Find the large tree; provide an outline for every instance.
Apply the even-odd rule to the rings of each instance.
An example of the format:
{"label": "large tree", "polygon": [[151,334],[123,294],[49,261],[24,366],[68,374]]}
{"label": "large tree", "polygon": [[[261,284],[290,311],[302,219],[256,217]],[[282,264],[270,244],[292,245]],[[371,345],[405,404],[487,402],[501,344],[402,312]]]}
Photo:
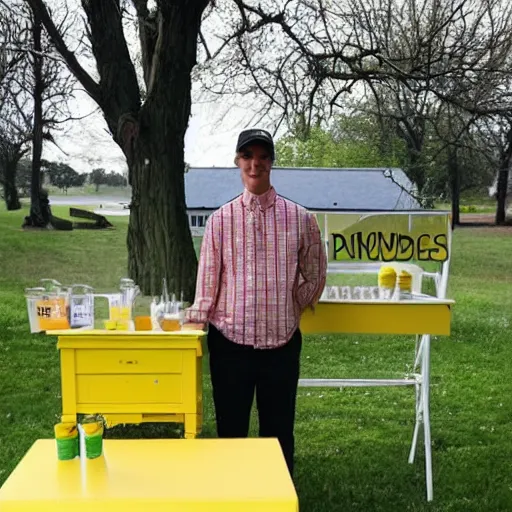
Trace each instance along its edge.
{"label": "large tree", "polygon": [[[73,95],[73,79],[55,55],[38,18],[22,0],[14,0],[6,4],[4,0],[0,0],[0,35],[3,39],[4,48],[0,56],[0,180],[3,184],[5,198],[8,209],[20,208],[16,185],[16,171],[18,162],[32,147],[31,212],[30,217],[32,225],[44,227],[45,222],[41,214],[40,197],[40,157],[44,140],[53,142],[52,132],[59,129],[67,121],[73,119],[69,112],[68,101]],[[66,11],[61,11],[61,26],[65,31],[68,26]],[[10,62],[11,66],[5,66],[5,62]]]}
{"label": "large tree", "polygon": [[16,78],[23,64],[24,56],[18,47],[25,37],[18,19],[9,19],[8,12],[4,5],[0,2],[0,184],[3,189],[3,196],[8,210],[15,210],[21,208],[16,185],[16,168],[19,161],[27,150],[26,143],[29,138],[29,131],[20,112],[19,106],[23,103],[23,98],[20,98],[20,88],[17,82]]}
{"label": "large tree", "polygon": [[161,293],[162,278],[167,277],[170,289],[178,292],[183,291],[188,300],[192,297],[195,284],[196,258],[189,228],[184,195],[184,139],[191,110],[191,71],[196,63],[197,45],[201,19],[209,0],[157,1],[155,9],[150,9],[146,0],[134,0],[140,44],[139,56],[142,67],[143,82],[138,81],[137,70],[131,57],[123,26],[123,15],[126,15],[125,5],[118,0],[82,0],[82,6],[85,13],[88,33],[98,75],[97,79],[89,74],[68,45],[43,0],[27,0],[40,17],[47,31],[69,68],[102,111],[113,139],[121,148],[127,160],[132,196],[128,233],[129,273],[147,295]]}

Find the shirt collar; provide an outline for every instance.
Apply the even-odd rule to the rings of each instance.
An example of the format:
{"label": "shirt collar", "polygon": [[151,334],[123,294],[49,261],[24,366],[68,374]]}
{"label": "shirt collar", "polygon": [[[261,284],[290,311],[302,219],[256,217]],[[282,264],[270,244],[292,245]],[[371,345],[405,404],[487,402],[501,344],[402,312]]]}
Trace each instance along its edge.
{"label": "shirt collar", "polygon": [[268,191],[260,195],[256,195],[252,193],[245,189],[242,195],[242,202],[245,207],[249,207],[252,203],[258,205],[261,210],[265,210],[269,208],[274,205],[277,194],[274,188],[271,186]]}

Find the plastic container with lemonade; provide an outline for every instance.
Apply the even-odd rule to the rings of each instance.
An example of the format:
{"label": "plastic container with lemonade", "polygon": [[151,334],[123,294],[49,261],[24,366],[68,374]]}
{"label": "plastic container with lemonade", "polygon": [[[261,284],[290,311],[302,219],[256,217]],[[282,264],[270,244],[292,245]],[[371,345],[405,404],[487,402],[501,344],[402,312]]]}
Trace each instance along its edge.
{"label": "plastic container with lemonade", "polygon": [[69,329],[69,290],[54,279],[41,279],[40,282],[44,290],[38,298],[33,302],[38,320],[39,331],[45,331],[63,329]]}
{"label": "plastic container with lemonade", "polygon": [[168,332],[177,331],[181,330],[182,322],[179,314],[173,313],[164,313],[159,320],[160,326],[162,330]]}
{"label": "plastic container with lemonade", "polygon": [[175,296],[173,293],[171,301],[161,303],[161,309],[158,310],[157,315],[158,324],[163,331],[177,331],[181,330],[184,320],[184,304],[183,300],[177,301]]}

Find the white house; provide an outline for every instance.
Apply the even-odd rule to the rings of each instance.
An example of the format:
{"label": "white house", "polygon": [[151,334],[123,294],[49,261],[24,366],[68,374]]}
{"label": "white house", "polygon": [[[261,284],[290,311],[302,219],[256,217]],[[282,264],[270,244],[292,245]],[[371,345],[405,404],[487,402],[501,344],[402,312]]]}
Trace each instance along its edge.
{"label": "white house", "polygon": [[[379,211],[414,210],[421,208],[417,200],[413,197],[415,188],[401,169],[390,168],[272,168],[271,181],[278,194],[314,211],[336,212],[356,210]],[[239,168],[190,168],[185,175],[185,191],[188,217],[193,234],[201,234],[207,219],[210,214],[225,203],[235,198],[243,191]]]}

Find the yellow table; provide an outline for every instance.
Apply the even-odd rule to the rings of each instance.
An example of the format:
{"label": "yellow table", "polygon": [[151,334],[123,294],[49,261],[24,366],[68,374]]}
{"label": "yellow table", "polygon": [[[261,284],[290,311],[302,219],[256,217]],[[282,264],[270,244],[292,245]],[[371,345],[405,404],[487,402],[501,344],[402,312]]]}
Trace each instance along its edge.
{"label": "yellow table", "polygon": [[71,461],[57,461],[55,440],[42,440],[36,441],[0,490],[0,511],[5,512],[89,512],[93,511],[194,512],[298,512],[298,499],[277,439],[207,439],[175,440],[104,440],[104,457],[91,460],[77,458]]}
{"label": "yellow table", "polygon": [[62,399],[62,422],[75,422],[77,414],[100,414],[104,416],[108,426],[126,423],[157,422],[175,422],[184,423],[185,438],[194,438],[202,429],[202,340],[206,334],[202,331],[156,332],[150,331],[65,330],[46,332],[58,336],[57,346],[60,351]]}
{"label": "yellow table", "polygon": [[432,297],[424,300],[405,300],[399,301],[379,300],[321,301],[312,312],[309,308],[303,313],[300,326],[302,333],[356,333],[379,334],[420,334],[427,333],[431,335],[449,335],[451,328],[451,311],[454,301],[447,299],[440,299]]}
{"label": "yellow table", "polygon": [[415,357],[412,372],[403,379],[343,379],[312,379],[304,378],[299,380],[299,386],[308,387],[319,387],[414,386],[416,399],[416,418],[409,457],[409,464],[414,462],[419,432],[423,429],[424,437],[426,492],[428,501],[432,501],[433,497],[430,416],[430,349],[431,335],[449,335],[451,330],[451,311],[454,301],[452,300],[429,297],[430,298],[398,301],[371,300],[349,301],[325,301],[318,303],[314,311],[306,310],[302,316],[300,325],[302,333],[353,333],[411,335],[416,335]]}

